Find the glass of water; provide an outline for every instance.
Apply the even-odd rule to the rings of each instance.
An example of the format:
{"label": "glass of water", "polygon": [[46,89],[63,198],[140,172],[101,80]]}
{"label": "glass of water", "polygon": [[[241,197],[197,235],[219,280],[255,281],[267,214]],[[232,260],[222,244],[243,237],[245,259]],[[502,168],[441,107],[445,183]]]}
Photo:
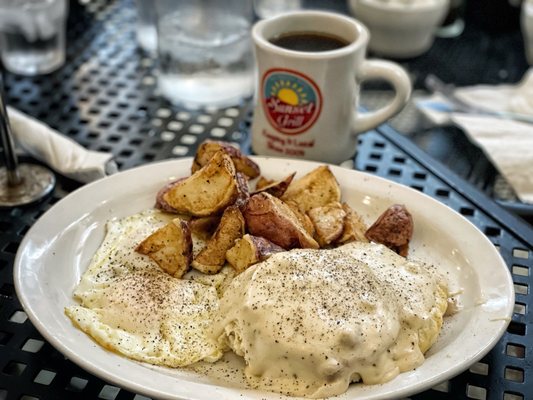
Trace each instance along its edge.
{"label": "glass of water", "polygon": [[155,24],[155,11],[153,2],[150,0],[136,0],[137,16],[136,37],[141,48],[153,56],[156,52],[157,46],[157,36]]}
{"label": "glass of water", "polygon": [[254,7],[255,11],[259,18],[268,18],[284,13],[298,10],[302,8],[302,0],[254,0]]}
{"label": "glass of water", "polygon": [[199,0],[195,1],[185,0],[156,0],[156,22],[158,37],[158,56],[160,68],[158,79],[158,87],[162,95],[175,104],[194,107],[209,105],[219,107],[237,104],[244,98],[253,94],[254,78],[254,64],[250,33],[253,15],[252,2],[239,0]]}
{"label": "glass of water", "polygon": [[65,41],[66,19],[68,9],[67,0],[0,0],[0,54],[4,67],[11,72],[24,75],[33,75],[44,74],[54,71],[63,65],[65,60]]}

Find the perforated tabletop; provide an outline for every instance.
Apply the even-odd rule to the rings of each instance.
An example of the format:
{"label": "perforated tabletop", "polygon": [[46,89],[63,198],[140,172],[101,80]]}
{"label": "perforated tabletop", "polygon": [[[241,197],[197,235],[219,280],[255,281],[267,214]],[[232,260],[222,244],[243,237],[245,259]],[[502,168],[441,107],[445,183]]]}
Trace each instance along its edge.
{"label": "perforated tabletop", "polygon": [[[69,26],[68,62],[63,69],[47,77],[29,78],[6,75],[8,103],[42,120],[90,149],[113,152],[122,170],[160,159],[192,155],[200,142],[207,138],[234,141],[247,150],[247,133],[249,117],[248,103],[225,109],[203,109],[193,111],[171,107],[155,94],[154,61],[137,50],[133,31],[135,11],[131,0],[73,3]],[[385,177],[424,192],[458,211],[482,230],[500,251],[512,274],[516,292],[516,305],[511,324],[504,336],[487,356],[457,377],[423,393],[415,395],[411,399],[487,399],[520,400],[533,398],[533,340],[530,332],[533,327],[532,306],[533,230],[499,207],[490,199],[426,155],[409,141],[390,128],[383,127],[361,136],[355,167],[360,170]],[[43,339],[27,318],[15,294],[12,275],[14,256],[24,235],[35,221],[56,202],[78,187],[78,183],[59,176],[57,187],[49,197],[31,206],[0,211],[0,399],[141,399],[145,397],[113,385],[93,376],[66,359]]]}

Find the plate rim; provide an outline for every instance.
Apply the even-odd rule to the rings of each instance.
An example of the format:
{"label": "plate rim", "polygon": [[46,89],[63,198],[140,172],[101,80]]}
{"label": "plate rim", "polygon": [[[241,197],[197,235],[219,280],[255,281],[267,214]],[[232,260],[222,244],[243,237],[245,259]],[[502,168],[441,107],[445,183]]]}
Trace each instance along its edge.
{"label": "plate rim", "polygon": [[[23,286],[21,278],[23,251],[31,240],[33,231],[37,230],[41,221],[61,207],[65,202],[72,201],[69,198],[91,191],[95,187],[102,185],[104,181],[108,183],[115,179],[123,179],[124,176],[134,174],[140,169],[153,168],[162,168],[166,166],[185,164],[192,161],[192,156],[178,159],[163,160],[138,166],[90,183],[80,187],[67,195],[52,206],[31,226],[21,242],[14,261],[13,276],[16,293],[19,300],[29,319],[42,336],[58,351],[64,355],[78,366],[105,381],[110,381],[125,389],[160,398],[168,398],[167,393],[156,388],[150,388],[128,379],[117,373],[102,370],[91,361],[80,359],[75,352],[60,342],[33,311],[30,301],[23,290]],[[406,387],[393,393],[397,396],[406,396],[426,390],[438,383],[451,378],[461,373],[492,350],[503,335],[512,318],[514,301],[515,296],[512,276],[500,253],[494,249],[494,254],[498,255],[498,263],[504,267],[507,282],[506,289],[510,292],[507,301],[507,315],[494,333],[491,341],[487,343],[475,354],[470,357],[468,365],[448,370],[446,374],[436,374],[418,385]],[[487,244],[493,245],[490,241],[473,223],[450,207],[424,193],[403,184],[361,171],[320,162],[284,158],[253,156],[251,158],[259,162],[273,161],[281,163],[298,164],[302,163],[310,167],[321,165],[327,165],[336,170],[343,170],[349,174],[353,174],[407,191],[416,196],[421,196],[431,204],[446,209],[474,229]],[[187,381],[187,384],[201,388],[238,390],[239,389],[208,385],[202,382]],[[160,178],[171,179],[171,174],[169,169],[162,171]],[[204,398],[196,396],[196,391],[193,396],[179,397],[172,397],[192,400]],[[386,397],[371,395],[373,399],[389,398],[390,394],[385,394]],[[284,397],[276,393],[269,393],[280,397]],[[125,357],[116,353],[116,357]]]}

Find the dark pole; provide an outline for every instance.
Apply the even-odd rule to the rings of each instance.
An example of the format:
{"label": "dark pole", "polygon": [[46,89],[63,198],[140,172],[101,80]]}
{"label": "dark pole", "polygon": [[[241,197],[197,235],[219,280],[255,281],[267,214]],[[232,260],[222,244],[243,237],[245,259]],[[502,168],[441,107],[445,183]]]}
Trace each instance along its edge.
{"label": "dark pole", "polygon": [[7,184],[10,186],[15,186],[20,184],[22,180],[18,170],[18,160],[15,151],[13,137],[10,128],[6,106],[4,100],[5,96],[4,92],[2,75],[0,73],[0,136],[5,158],[5,164],[7,172]]}
{"label": "dark pole", "polygon": [[15,151],[13,136],[11,130],[5,102],[5,96],[2,78],[0,70],[0,138],[5,156],[5,167],[0,167],[0,208],[7,207],[15,207],[31,203],[40,199],[45,196],[53,190],[55,183],[55,177],[53,173],[45,167],[38,165],[26,163],[19,164]]}

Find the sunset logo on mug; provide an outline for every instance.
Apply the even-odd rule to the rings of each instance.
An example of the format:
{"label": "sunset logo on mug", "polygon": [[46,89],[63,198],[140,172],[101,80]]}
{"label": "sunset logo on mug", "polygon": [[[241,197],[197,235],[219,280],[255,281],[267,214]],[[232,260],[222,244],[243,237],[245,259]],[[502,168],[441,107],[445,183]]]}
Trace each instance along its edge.
{"label": "sunset logo on mug", "polygon": [[286,69],[270,69],[264,74],[262,82],[262,100],[265,113],[271,125],[280,132],[290,135],[294,135],[302,133],[312,127],[320,114],[322,103],[322,97],[319,89],[313,80],[301,73]]}

